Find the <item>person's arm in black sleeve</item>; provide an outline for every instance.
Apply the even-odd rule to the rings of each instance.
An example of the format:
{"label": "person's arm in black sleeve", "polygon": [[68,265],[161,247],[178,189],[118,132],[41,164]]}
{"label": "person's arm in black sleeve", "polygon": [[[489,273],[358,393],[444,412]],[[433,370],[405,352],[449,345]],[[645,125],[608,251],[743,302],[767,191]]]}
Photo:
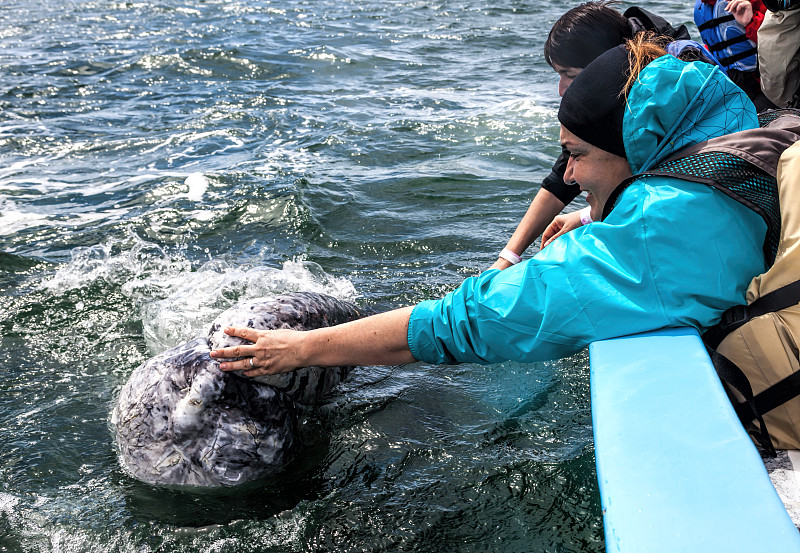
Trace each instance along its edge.
{"label": "person's arm in black sleeve", "polygon": [[[568,158],[568,152],[562,150],[561,154],[557,159],[550,174],[545,178],[540,189],[534,198],[530,206],[503,250],[519,256],[525,251],[563,209],[568,204],[580,193],[579,185],[565,183],[563,178]],[[510,260],[500,256],[490,268],[503,270],[513,264]]]}

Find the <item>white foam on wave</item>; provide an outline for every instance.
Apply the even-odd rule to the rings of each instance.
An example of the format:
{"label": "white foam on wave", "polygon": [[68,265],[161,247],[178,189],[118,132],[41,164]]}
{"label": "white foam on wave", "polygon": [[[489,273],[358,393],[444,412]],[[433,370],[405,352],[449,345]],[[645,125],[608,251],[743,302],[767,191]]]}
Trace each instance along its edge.
{"label": "white foam on wave", "polygon": [[[16,174],[27,167],[32,166],[36,167],[46,161],[46,158],[28,158],[0,167],[0,179],[4,179],[4,186],[6,185],[5,180],[11,175]],[[3,129],[0,127],[0,136],[2,136]]]}
{"label": "white foam on wave", "polygon": [[0,513],[1,513],[7,516],[13,514],[16,507],[19,502],[19,498],[8,493],[0,492]]}
{"label": "white foam on wave", "polygon": [[[252,171],[267,177],[275,176],[289,168],[294,172],[299,174],[309,170],[315,164],[310,158],[318,156],[318,152],[310,155],[306,150],[296,148],[296,141],[286,141],[279,139],[270,145],[269,149],[262,152],[254,163]],[[305,134],[306,130],[297,130],[297,134]]]}
{"label": "white foam on wave", "polygon": [[9,545],[10,550],[97,553],[111,551],[134,552],[144,552],[151,551],[149,547],[137,544],[131,531],[111,531],[99,537],[96,532],[85,529],[70,521],[75,519],[75,510],[83,507],[86,502],[96,501],[97,497],[87,493],[86,487],[68,486],[68,496],[55,498],[39,495],[26,495],[23,499],[0,491],[0,513],[11,530],[5,534],[3,543]]}
{"label": "white foam on wave", "polygon": [[12,235],[22,230],[40,225],[44,221],[49,218],[44,214],[20,209],[16,203],[7,198],[0,197],[0,235]]}
{"label": "white foam on wave", "polygon": [[121,220],[131,210],[116,206],[112,209],[98,210],[86,206],[82,212],[72,204],[66,203],[60,205],[54,204],[46,207],[36,206],[26,208],[9,197],[0,194],[0,236],[12,236],[24,230],[41,226],[65,228],[81,226],[97,221]]}
{"label": "white foam on wave", "polygon": [[300,260],[285,262],[281,269],[261,266],[234,267],[222,262],[210,262],[193,271],[153,282],[152,278],[141,281],[132,281],[123,286],[123,292],[132,297],[146,297],[148,288],[154,285],[160,286],[165,297],[144,303],[141,310],[144,334],[149,351],[154,354],[194,337],[206,335],[210,323],[218,314],[239,302],[277,295],[288,292],[309,291],[324,293],[349,301],[356,297],[354,285],[345,279],[330,277],[316,264]]}
{"label": "white foam on wave", "polygon": [[[51,195],[54,190],[70,194],[76,191],[85,196],[98,195],[133,183],[183,178],[185,187],[177,187],[174,182],[162,187],[163,196],[159,196],[159,189],[150,192],[156,196],[155,207],[165,207],[182,198],[186,198],[198,204],[199,209],[185,212],[183,217],[200,221],[212,220],[222,206],[218,205],[216,209],[210,209],[202,204],[211,186],[211,181],[203,173],[197,172],[189,174],[173,172],[162,172],[139,175],[123,181],[107,181],[95,186],[84,185],[81,190],[72,190],[73,185],[52,181],[43,180],[17,184],[11,181],[3,182],[5,189],[24,192],[13,196],[17,200],[35,199],[34,191]],[[98,209],[89,205],[82,208],[67,200],[60,204],[53,203],[45,208],[39,206],[27,208],[24,202],[16,201],[10,196],[0,195],[0,235],[11,236],[24,230],[41,226],[54,227],[74,227],[89,224],[96,221],[107,221],[122,220],[133,208],[115,205],[111,208]]]}
{"label": "white foam on wave", "polygon": [[209,180],[201,173],[192,173],[186,178],[185,183],[189,189],[186,195],[189,199],[197,202],[201,201],[209,186]]}
{"label": "white foam on wave", "polygon": [[526,118],[542,120],[549,122],[557,121],[557,109],[540,104],[537,100],[531,97],[525,97],[523,98],[517,98],[504,101],[498,103],[489,109],[489,113],[509,113]]}
{"label": "white foam on wave", "polygon": [[148,350],[154,354],[187,340],[206,334],[209,324],[218,314],[239,302],[291,292],[304,291],[324,293],[345,300],[354,300],[357,295],[353,284],[346,279],[329,276],[318,264],[298,259],[287,261],[279,268],[253,264],[237,265],[221,260],[208,261],[198,266],[187,260],[185,248],[173,251],[146,241],[133,234],[125,241],[118,240],[91,247],[77,248],[71,252],[71,260],[39,286],[57,295],[101,283],[118,289],[139,309]]}
{"label": "white foam on wave", "polygon": [[235,135],[231,130],[221,129],[206,131],[199,132],[194,130],[174,133],[150,148],[142,152],[142,154],[150,154],[167,147],[186,146],[183,151],[172,153],[168,159],[173,160],[183,157],[192,157],[196,155],[194,149],[197,144],[203,144],[203,141],[210,138],[221,138],[228,143],[225,145],[219,144],[216,149],[215,156],[231,148],[238,148],[245,145],[245,141],[241,138]]}
{"label": "white foam on wave", "polygon": [[54,275],[41,284],[42,288],[56,294],[60,294],[70,290],[83,288],[101,281],[114,285],[122,286],[131,279],[145,278],[151,274],[172,275],[190,270],[190,264],[180,252],[174,254],[155,244],[146,242],[133,233],[125,240],[110,240],[105,243],[89,247],[77,247],[70,252],[70,261],[58,269]]}
{"label": "white foam on wave", "polygon": [[[21,193],[9,196],[0,193],[0,235],[10,236],[24,230],[41,226],[73,227],[101,220],[120,220],[131,210],[117,205],[110,209],[99,210],[89,205],[83,211],[68,199],[61,204],[53,203],[46,208],[38,207],[25,207],[25,200],[33,200],[42,195],[48,195],[77,192],[84,196],[99,195],[126,185],[142,181],[176,178],[184,178],[184,184],[189,190],[169,193],[166,198],[160,198],[162,205],[183,197],[197,203],[202,202],[209,189],[211,183],[203,173],[195,172],[186,176],[185,173],[163,172],[141,175],[125,180],[101,180],[100,184],[78,183],[69,183],[45,178],[18,180],[11,178],[3,181],[3,189]],[[204,208],[187,213],[187,217],[201,221],[214,219],[215,211]]]}

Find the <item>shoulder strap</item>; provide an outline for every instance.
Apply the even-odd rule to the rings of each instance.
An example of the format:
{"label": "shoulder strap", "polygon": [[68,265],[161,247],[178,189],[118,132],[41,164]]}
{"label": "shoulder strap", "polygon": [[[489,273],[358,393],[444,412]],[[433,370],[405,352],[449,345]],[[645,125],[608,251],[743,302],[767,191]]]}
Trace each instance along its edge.
{"label": "shoulder strap", "polygon": [[757,48],[752,47],[737,53],[729,56],[721,57],[719,53],[723,50],[737,44],[745,42],[749,40],[746,35],[743,34],[733,38],[719,42],[709,47],[709,51],[718,57],[718,61],[724,66],[728,66],[736,62],[757,54]]}
{"label": "shoulder strap", "polygon": [[[738,418],[768,455],[775,456],[775,451],[763,418],[767,413],[800,395],[800,371],[795,372],[754,395],[749,381],[743,370],[732,361],[720,353],[716,349],[724,338],[731,332],[745,324],[751,319],[767,313],[779,311],[800,303],[800,281],[796,281],[761,297],[748,306],[735,306],[724,313],[721,323],[710,329],[702,337],[719,378],[740,394],[744,401],[740,402],[730,396]],[[751,426],[755,420],[756,428]]]}
{"label": "shoulder strap", "polygon": [[665,161],[652,170],[629,177],[616,188],[604,205],[603,220],[610,213],[620,194],[633,182],[646,176],[665,176],[707,185],[738,201],[757,213],[764,219],[768,229],[764,244],[765,257],[770,265],[773,261],[777,250],[780,228],[780,210],[775,177],[767,174],[757,166],[729,152],[708,150]]}
{"label": "shoulder strap", "polygon": [[698,31],[704,31],[717,26],[721,24],[727,22],[732,21],[736,18],[731,14],[727,14],[727,15],[720,17],[710,19],[697,26]]}
{"label": "shoulder strap", "polygon": [[[740,305],[732,307],[724,312],[719,323],[705,332],[703,339],[719,377],[726,384],[737,391],[745,401],[739,402],[732,398],[737,415],[756,441],[769,453],[775,452],[762,416],[800,395],[800,371],[792,373],[787,377],[771,385],[754,396],[746,375],[735,363],[715,350],[729,334],[755,318],[773,312],[778,312],[800,303],[800,281],[795,281],[774,290],[758,298],[748,305]],[[795,116],[794,110],[776,110],[759,117],[761,125],[765,127],[782,127],[787,121],[786,115]],[[753,420],[758,425],[754,429]]]}

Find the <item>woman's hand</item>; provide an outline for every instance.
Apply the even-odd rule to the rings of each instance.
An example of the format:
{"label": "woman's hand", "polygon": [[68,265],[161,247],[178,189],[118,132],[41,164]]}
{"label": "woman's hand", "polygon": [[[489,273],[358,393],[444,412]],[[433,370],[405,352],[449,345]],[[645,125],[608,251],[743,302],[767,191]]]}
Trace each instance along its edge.
{"label": "woman's hand", "polygon": [[731,0],[725,8],[725,10],[733,15],[735,20],[741,25],[745,27],[753,20],[753,8],[750,0]]}
{"label": "woman's hand", "polygon": [[579,210],[569,213],[557,215],[545,230],[542,235],[542,241],[541,250],[558,237],[578,227],[582,226],[581,218]]}
{"label": "woman's hand", "polygon": [[251,377],[264,375],[285,373],[307,365],[303,360],[302,351],[302,342],[305,332],[289,330],[256,330],[249,328],[228,327],[223,330],[228,335],[240,337],[252,343],[213,350],[210,354],[213,359],[221,360],[220,369],[224,371],[243,370],[245,376]]}

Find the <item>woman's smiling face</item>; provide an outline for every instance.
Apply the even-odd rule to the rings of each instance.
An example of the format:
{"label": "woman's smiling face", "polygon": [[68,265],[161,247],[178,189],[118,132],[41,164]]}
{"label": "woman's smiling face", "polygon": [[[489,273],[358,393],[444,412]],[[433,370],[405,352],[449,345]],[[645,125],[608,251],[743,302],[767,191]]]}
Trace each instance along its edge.
{"label": "woman's smiling face", "polygon": [[569,158],[564,178],[564,182],[577,182],[582,190],[587,192],[586,202],[592,207],[590,213],[593,220],[600,220],[605,203],[615,188],[626,178],[632,175],[628,161],[624,158],[605,151],[580,139],[562,125],[560,137],[562,146],[569,151]]}

